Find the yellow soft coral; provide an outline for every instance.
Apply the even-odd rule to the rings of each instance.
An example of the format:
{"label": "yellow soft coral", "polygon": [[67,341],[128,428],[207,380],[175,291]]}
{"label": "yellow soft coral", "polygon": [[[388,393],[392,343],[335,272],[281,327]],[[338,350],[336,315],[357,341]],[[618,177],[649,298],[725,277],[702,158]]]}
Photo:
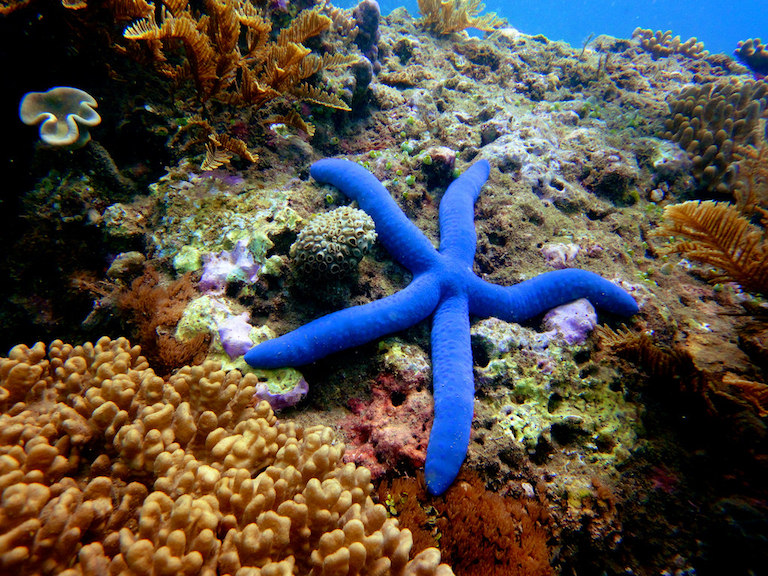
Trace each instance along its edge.
{"label": "yellow soft coral", "polygon": [[488,32],[491,32],[506,25],[506,21],[497,17],[494,12],[479,16],[485,7],[479,0],[418,0],[419,9],[422,15],[421,21],[425,28],[438,34],[449,34],[469,28],[474,28]]}
{"label": "yellow soft coral", "polygon": [[371,498],[370,471],[341,461],[345,449],[330,428],[320,426],[304,429],[289,421],[279,421],[266,403],[251,405],[257,380],[236,371],[224,372],[216,362],[184,368],[166,380],[157,377],[137,348],[124,339],[103,338],[95,344],[72,346],[56,341],[49,346],[16,346],[0,365],[0,564],[21,574],[59,573],[65,576],[110,574],[131,575],[344,575],[348,574],[451,575],[451,569],[440,563],[440,553],[432,547],[410,559],[413,538]]}

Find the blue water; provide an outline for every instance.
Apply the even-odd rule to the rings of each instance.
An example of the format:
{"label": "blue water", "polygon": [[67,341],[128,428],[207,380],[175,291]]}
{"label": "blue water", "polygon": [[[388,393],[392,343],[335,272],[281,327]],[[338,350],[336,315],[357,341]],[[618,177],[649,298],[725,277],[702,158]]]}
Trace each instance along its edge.
{"label": "blue water", "polygon": [[[711,52],[732,53],[738,41],[759,36],[768,41],[768,0],[732,0],[730,9],[723,0],[620,0],[609,2],[601,2],[597,0],[486,0],[485,12],[492,11],[507,19],[510,25],[527,34],[542,34],[553,40],[563,40],[578,48],[590,34],[598,35],[603,34],[628,38],[636,27],[670,30],[684,40],[694,36],[705,43],[705,48]],[[400,6],[405,6],[413,17],[419,15],[417,0],[378,0],[384,14]],[[344,8],[356,5],[356,0],[336,0],[332,4]]]}

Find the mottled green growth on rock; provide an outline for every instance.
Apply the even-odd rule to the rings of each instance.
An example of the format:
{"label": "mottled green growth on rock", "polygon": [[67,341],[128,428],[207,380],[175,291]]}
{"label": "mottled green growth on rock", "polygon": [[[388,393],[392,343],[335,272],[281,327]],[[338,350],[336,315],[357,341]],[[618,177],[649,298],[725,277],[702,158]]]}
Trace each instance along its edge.
{"label": "mottled green growth on rock", "polygon": [[611,390],[610,383],[596,375],[582,376],[579,365],[574,361],[574,348],[563,348],[559,343],[529,329],[495,319],[478,322],[472,329],[476,363],[475,370],[478,386],[495,390],[483,401],[492,402],[498,412],[497,421],[503,431],[532,452],[541,443],[578,449],[586,460],[617,464],[625,460],[637,443],[636,432],[640,419],[639,408],[624,399],[622,392]]}
{"label": "mottled green growth on rock", "polygon": [[162,210],[162,216],[151,237],[151,241],[158,256],[170,258],[180,273],[200,269],[202,254],[232,249],[240,240],[245,240],[256,263],[264,265],[268,251],[274,247],[273,238],[282,233],[295,231],[301,219],[293,209],[286,205],[290,193],[284,190],[284,183],[276,183],[268,189],[260,189],[237,177],[230,177],[232,182],[213,177],[201,177],[194,175],[171,175],[152,186],[154,196]]}
{"label": "mottled green growth on rock", "polygon": [[[272,370],[261,370],[252,368],[245,363],[241,355],[233,359],[224,351],[219,334],[219,325],[235,314],[226,298],[205,295],[198,298],[189,303],[177,325],[175,337],[182,341],[186,341],[200,334],[210,334],[211,342],[207,359],[221,362],[223,370],[239,370],[241,374],[254,373],[265,383],[272,394],[283,394],[294,389],[303,378],[300,372],[292,368]],[[252,328],[249,336],[254,345],[277,336],[267,325]]]}

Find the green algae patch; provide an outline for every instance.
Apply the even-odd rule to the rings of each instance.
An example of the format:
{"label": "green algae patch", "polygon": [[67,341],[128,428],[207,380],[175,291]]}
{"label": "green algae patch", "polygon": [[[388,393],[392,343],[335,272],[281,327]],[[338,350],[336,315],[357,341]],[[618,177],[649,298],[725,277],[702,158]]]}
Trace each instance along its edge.
{"label": "green algae patch", "polygon": [[623,392],[612,390],[608,380],[592,374],[582,375],[583,369],[574,359],[574,355],[586,347],[565,347],[557,340],[523,327],[494,319],[487,319],[473,326],[473,349],[482,360],[488,362],[483,366],[475,366],[476,383],[486,393],[478,400],[487,404],[502,432],[531,453],[544,444],[579,453],[579,457],[589,462],[601,462],[615,466],[626,460],[637,444],[641,413],[638,406],[625,400]]}
{"label": "green algae patch", "polygon": [[202,256],[199,249],[193,246],[182,246],[173,259],[173,265],[176,271],[181,274],[198,271],[202,268]]}
{"label": "green algae patch", "polygon": [[153,197],[158,205],[161,216],[150,238],[155,254],[170,259],[179,273],[200,270],[203,255],[232,249],[238,242],[244,241],[257,264],[264,265],[268,253],[274,246],[273,238],[286,232],[295,233],[302,218],[288,205],[291,194],[290,182],[272,182],[268,187],[262,187],[235,174],[229,174],[218,177],[179,172],[165,177],[151,186]]}
{"label": "green algae patch", "polygon": [[[284,394],[293,390],[303,379],[302,373],[293,368],[284,368],[272,370],[255,369],[246,364],[242,356],[232,357],[224,350],[219,333],[219,326],[229,318],[238,315],[233,304],[226,297],[205,295],[190,301],[178,322],[175,337],[183,342],[202,334],[208,334],[211,339],[207,360],[214,360],[220,362],[223,370],[239,370],[241,374],[254,373],[260,381],[265,384],[271,394]],[[248,337],[254,345],[275,337],[275,333],[267,325],[259,327],[251,327]]]}

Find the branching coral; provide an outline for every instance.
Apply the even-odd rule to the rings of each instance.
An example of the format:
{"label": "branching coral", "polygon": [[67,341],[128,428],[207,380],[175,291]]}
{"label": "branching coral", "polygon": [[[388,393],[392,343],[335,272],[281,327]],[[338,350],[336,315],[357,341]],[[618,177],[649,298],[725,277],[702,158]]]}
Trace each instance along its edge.
{"label": "branching coral", "polygon": [[768,46],[764,45],[760,38],[750,39],[738,43],[737,48],[734,53],[738,59],[750,68],[757,77],[765,77],[768,73]]}
{"label": "branching coral", "polygon": [[663,136],[676,142],[687,152],[693,163],[692,172],[705,192],[729,193],[736,173],[734,161],[734,146],[756,145],[760,139],[759,131],[760,121],[768,112],[768,85],[761,81],[748,81],[741,83],[732,81],[688,86],[678,96],[668,99],[672,117],[666,122],[667,131]]}
{"label": "branching coral", "polygon": [[667,57],[673,54],[681,54],[690,58],[701,58],[709,56],[709,52],[704,49],[704,44],[693,37],[684,42],[681,41],[680,36],[672,37],[672,31],[661,32],[660,30],[655,32],[649,29],[643,29],[638,27],[633,31],[632,38],[639,38],[640,46],[646,51],[652,54],[654,61],[660,57]]}
{"label": "branching coral", "polygon": [[419,9],[422,15],[421,22],[426,29],[438,34],[449,34],[469,28],[476,28],[487,32],[491,32],[506,25],[506,20],[497,17],[494,12],[479,16],[485,7],[479,0],[418,0]]}
{"label": "branching coral", "polygon": [[[340,54],[318,56],[302,43],[331,27],[331,20],[316,9],[303,11],[272,40],[272,24],[247,0],[206,0],[204,14],[196,17],[186,0],[163,3],[159,22],[153,14],[136,21],[125,29],[124,36],[129,40],[146,42],[161,72],[175,81],[193,80],[201,103],[213,98],[240,105],[259,107],[277,99],[301,100],[343,110],[350,110],[347,104],[331,91],[311,85],[307,80],[322,70],[349,64],[355,58]],[[179,65],[170,65],[180,55],[183,62]],[[182,55],[176,52],[177,45],[183,47]]]}
{"label": "branching coral", "polygon": [[252,404],[257,377],[222,371],[215,362],[181,370],[166,381],[156,376],[137,347],[122,339],[103,338],[96,343],[73,347],[56,340],[50,345],[16,346],[0,364],[0,564],[18,575],[52,573],[68,576],[112,574],[134,575],[291,574],[325,575],[372,574],[449,576],[453,572],[440,562],[440,552],[428,548],[409,561],[413,537],[371,500],[370,472],[341,461],[345,446],[337,442],[331,429],[320,426],[304,429],[289,421],[278,421],[266,403]]}

